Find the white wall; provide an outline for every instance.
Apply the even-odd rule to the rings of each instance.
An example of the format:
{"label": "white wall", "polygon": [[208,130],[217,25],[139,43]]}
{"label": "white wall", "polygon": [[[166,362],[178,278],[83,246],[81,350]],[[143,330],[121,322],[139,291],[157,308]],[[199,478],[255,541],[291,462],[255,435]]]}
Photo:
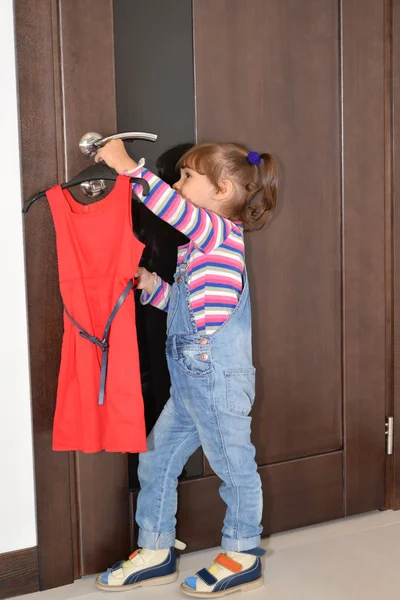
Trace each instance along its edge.
{"label": "white wall", "polygon": [[0,21],[3,25],[0,40],[0,163],[3,175],[0,203],[0,362],[0,553],[36,546],[36,530],[30,400],[28,361],[26,313],[21,200],[18,118],[16,87],[13,10],[13,0],[0,0]]}

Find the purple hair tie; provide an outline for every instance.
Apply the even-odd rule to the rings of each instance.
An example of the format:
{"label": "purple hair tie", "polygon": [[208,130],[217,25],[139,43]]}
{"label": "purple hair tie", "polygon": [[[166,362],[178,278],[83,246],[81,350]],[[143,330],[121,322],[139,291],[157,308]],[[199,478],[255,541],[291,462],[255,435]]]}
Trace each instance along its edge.
{"label": "purple hair tie", "polygon": [[249,162],[254,165],[259,166],[261,161],[261,158],[259,153],[254,151],[250,152],[249,152],[247,156]]}

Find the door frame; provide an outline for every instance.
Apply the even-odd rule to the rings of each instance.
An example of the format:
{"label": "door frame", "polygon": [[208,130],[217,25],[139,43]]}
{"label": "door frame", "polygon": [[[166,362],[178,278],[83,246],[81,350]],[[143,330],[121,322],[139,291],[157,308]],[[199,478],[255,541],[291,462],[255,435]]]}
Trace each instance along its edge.
{"label": "door frame", "polygon": [[[59,291],[54,229],[47,202],[42,200],[35,205],[24,218],[24,223],[30,351],[31,386],[40,584],[42,590],[71,583],[85,573],[94,572],[93,551],[100,546],[109,564],[129,550],[129,509],[127,456],[113,453],[85,454],[78,452],[52,452],[52,424],[54,412],[62,334],[62,309]],[[67,179],[90,164],[78,149],[79,139],[84,133],[95,130],[106,136],[116,132],[116,114],[113,25],[113,1],[108,0],[14,0],[20,117],[21,161],[24,198]],[[93,520],[103,525],[94,533]],[[90,62],[79,59],[84,56],[90,56]],[[97,101],[101,89],[102,102]]]}
{"label": "door frame", "polygon": [[[25,244],[27,276],[31,382],[40,583],[41,590],[70,583],[81,575],[97,569],[95,557],[81,553],[82,541],[90,549],[101,543],[110,564],[116,557],[126,555],[130,551],[129,516],[135,503],[135,493],[128,499],[128,477],[127,458],[123,455],[56,453],[50,448],[61,339],[62,310],[58,289],[54,231],[46,202],[40,202],[25,218]],[[400,84],[397,65],[400,48],[400,0],[367,0],[382,5],[385,66],[382,91],[385,95],[385,111],[382,118],[385,140],[385,226],[376,231],[374,205],[365,206],[352,173],[343,173],[343,194],[354,199],[351,209],[360,219],[358,231],[364,256],[374,265],[372,274],[358,285],[351,277],[351,264],[344,265],[345,312],[344,345],[347,360],[343,367],[345,375],[345,453],[333,453],[328,459],[338,465],[345,459],[348,485],[346,498],[337,498],[336,506],[342,508],[325,515],[327,519],[369,510],[376,500],[365,493],[371,471],[368,462],[368,430],[375,418],[382,419],[382,438],[375,438],[373,444],[384,445],[384,416],[375,410],[374,398],[385,395],[388,415],[393,409],[396,423],[400,428],[400,318],[400,273],[399,260],[400,239],[395,233],[400,224],[393,193],[400,187],[400,161],[393,163],[400,149],[393,133],[400,127]],[[116,114],[112,14],[112,0],[20,0],[14,0],[20,111],[21,159],[24,199],[87,166],[87,161],[76,149],[81,134],[94,129],[105,135],[116,132]],[[375,382],[373,393],[366,391],[367,405],[361,406],[357,388],[362,378],[358,360],[363,351],[362,341],[355,328],[356,316],[361,312],[366,319],[374,308],[362,302],[374,286],[374,278],[382,284],[378,292],[384,313],[379,312],[377,337],[383,348],[384,362],[381,379]],[[342,43],[349,54],[343,57],[343,79],[347,96],[343,119],[348,140],[357,127],[357,116],[363,103],[363,89],[369,89],[363,73],[358,73],[358,86],[353,86],[352,57],[359,41],[351,25],[357,17],[355,0],[338,0],[345,23],[342,33]],[[386,508],[400,508],[400,462],[395,455],[386,459],[390,483],[387,491]],[[287,464],[287,478],[277,477],[273,464],[264,468],[265,480],[284,490],[295,464]],[[217,499],[218,479],[212,476],[203,479],[204,498]],[[195,480],[180,483],[179,494],[194,503],[195,489]],[[98,540],[84,527],[89,518],[106,524]],[[346,145],[342,151],[352,153],[353,172],[362,167],[357,147]],[[350,258],[357,259],[358,246],[345,230],[344,239]],[[287,528],[297,526],[290,518],[292,506],[282,506]],[[370,239],[378,234],[379,256],[373,256]],[[364,130],[363,147],[372,151],[371,140]],[[380,26],[369,19],[367,9],[364,13],[365,26]],[[315,469],[323,474],[320,457],[315,457]],[[107,472],[107,485],[101,483],[98,472]],[[90,69],[86,67],[80,56],[91,56]],[[215,522],[221,519],[221,507],[213,512]],[[193,530],[187,533],[197,535],[201,546],[201,531]],[[103,102],[98,102],[99,76]],[[313,516],[304,514],[304,521],[311,524]],[[269,532],[277,530],[273,523],[268,523]],[[95,24],[87,15],[97,15]],[[387,275],[383,282],[380,271]]]}
{"label": "door frame", "polygon": [[388,68],[391,72],[391,84],[390,105],[387,110],[387,119],[393,132],[388,142],[387,152],[388,164],[388,203],[391,209],[392,219],[390,240],[393,260],[392,265],[392,278],[393,286],[392,297],[393,301],[392,308],[393,329],[390,333],[392,342],[391,366],[392,370],[391,384],[392,384],[390,399],[391,399],[390,413],[394,418],[394,453],[388,467],[390,484],[389,493],[389,505],[395,510],[400,510],[400,444],[396,443],[400,432],[400,234],[400,208],[399,204],[400,196],[400,35],[400,0],[393,0],[389,24],[391,31],[392,47],[388,49]]}

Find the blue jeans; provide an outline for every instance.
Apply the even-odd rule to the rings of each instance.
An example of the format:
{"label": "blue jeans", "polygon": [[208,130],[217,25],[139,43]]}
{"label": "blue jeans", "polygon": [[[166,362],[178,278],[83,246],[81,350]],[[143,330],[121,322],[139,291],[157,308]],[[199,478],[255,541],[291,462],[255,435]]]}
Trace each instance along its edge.
{"label": "blue jeans", "polygon": [[262,489],[255,459],[255,449],[250,440],[251,426],[250,410],[254,401],[255,377],[251,352],[251,314],[247,277],[244,273],[244,286],[239,303],[229,319],[211,336],[198,334],[189,304],[185,264],[176,274],[170,302],[167,325],[167,359],[172,382],[171,396],[148,439],[148,452],[140,454],[138,471],[141,490],[138,497],[136,520],[139,526],[139,546],[151,549],[165,549],[173,546],[175,538],[178,478],[191,454],[201,446],[213,470],[222,481],[219,493],[227,506],[222,533],[222,547],[227,551],[240,551],[249,550],[259,545],[262,529],[260,524],[262,515]]}

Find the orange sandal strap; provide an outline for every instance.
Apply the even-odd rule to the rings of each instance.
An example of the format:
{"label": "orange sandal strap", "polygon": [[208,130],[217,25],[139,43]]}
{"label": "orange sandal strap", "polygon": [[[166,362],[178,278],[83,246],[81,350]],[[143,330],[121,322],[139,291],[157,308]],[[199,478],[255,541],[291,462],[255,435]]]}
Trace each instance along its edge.
{"label": "orange sandal strap", "polygon": [[129,555],[129,560],[132,560],[138,553],[139,552],[135,551],[133,553]]}
{"label": "orange sandal strap", "polygon": [[227,569],[234,573],[236,573],[240,572],[243,568],[243,566],[238,562],[230,558],[224,554],[220,553],[216,558],[214,562]]}

